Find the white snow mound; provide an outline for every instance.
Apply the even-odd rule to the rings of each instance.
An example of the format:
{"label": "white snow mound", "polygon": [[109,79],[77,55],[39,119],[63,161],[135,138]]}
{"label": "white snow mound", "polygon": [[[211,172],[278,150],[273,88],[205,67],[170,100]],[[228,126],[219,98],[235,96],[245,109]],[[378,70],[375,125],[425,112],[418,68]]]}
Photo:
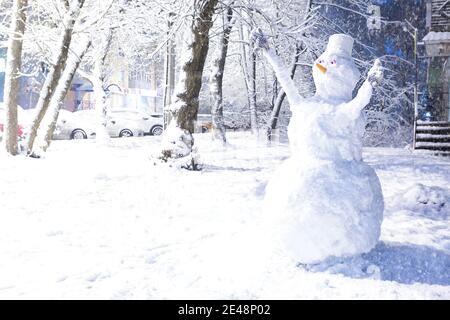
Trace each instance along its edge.
{"label": "white snow mound", "polygon": [[416,183],[393,197],[392,202],[396,207],[415,212],[421,215],[424,215],[430,218],[440,218],[444,219],[450,215],[450,190],[435,186],[427,186],[420,183]]}

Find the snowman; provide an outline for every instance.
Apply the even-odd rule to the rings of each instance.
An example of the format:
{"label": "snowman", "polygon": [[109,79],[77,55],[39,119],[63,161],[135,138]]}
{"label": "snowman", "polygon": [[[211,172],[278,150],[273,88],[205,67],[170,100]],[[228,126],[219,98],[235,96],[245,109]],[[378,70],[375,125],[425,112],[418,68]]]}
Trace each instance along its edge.
{"label": "snowman", "polygon": [[335,34],[330,37],[326,50],[313,64],[313,77],[317,93],[311,98],[305,99],[299,95],[288,71],[284,66],[281,60],[269,46],[264,35],[259,29],[253,32],[253,39],[275,71],[290,103],[292,115],[288,129],[291,153],[291,157],[280,166],[267,184],[264,202],[264,220],[273,245],[286,256],[301,264],[315,264],[332,257],[344,258],[368,252],[374,247],[379,239],[384,207],[383,196],[379,180],[374,170],[362,160],[362,136],[366,125],[361,111],[370,101],[373,89],[382,79],[381,63],[376,60],[365,81],[353,99],[353,91],[361,76],[352,58],[353,38],[343,34]]}

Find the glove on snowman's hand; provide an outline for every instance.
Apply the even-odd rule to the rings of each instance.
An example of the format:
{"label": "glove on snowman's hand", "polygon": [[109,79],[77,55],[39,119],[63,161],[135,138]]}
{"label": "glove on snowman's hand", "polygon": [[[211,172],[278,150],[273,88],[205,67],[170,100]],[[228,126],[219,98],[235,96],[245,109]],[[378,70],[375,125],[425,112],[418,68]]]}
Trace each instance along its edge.
{"label": "glove on snowman's hand", "polygon": [[372,87],[376,87],[380,85],[383,79],[383,74],[382,67],[381,63],[379,59],[376,59],[373,66],[372,67],[368,73],[368,80]]}
{"label": "glove on snowman's hand", "polygon": [[263,32],[260,28],[255,28],[251,33],[251,40],[255,45],[256,48],[268,50],[269,48],[268,40]]}

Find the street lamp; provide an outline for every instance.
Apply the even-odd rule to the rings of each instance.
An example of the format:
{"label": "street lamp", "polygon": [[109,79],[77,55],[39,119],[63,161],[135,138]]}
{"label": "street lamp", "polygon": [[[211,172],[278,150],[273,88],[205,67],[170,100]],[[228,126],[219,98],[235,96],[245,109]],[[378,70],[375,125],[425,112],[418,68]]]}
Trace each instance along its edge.
{"label": "street lamp", "polygon": [[405,26],[404,30],[408,32],[409,34],[413,36],[414,42],[414,61],[415,71],[414,92],[414,110],[413,141],[413,150],[415,150],[416,146],[416,133],[418,117],[418,63],[417,44],[418,44],[417,40],[417,36],[418,30],[416,27],[412,26],[410,22],[406,20],[406,22],[411,29],[412,27],[413,33],[409,32]]}

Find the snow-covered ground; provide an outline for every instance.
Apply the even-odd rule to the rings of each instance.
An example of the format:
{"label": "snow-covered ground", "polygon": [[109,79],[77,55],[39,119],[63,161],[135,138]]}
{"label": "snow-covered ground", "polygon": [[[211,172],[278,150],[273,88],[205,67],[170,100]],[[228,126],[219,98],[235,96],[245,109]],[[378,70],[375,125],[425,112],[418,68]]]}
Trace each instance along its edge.
{"label": "snow-covered ground", "polygon": [[94,141],[54,141],[45,159],[18,158],[0,158],[0,298],[93,299],[450,299],[450,159],[414,155],[404,149],[365,149],[365,159],[375,169],[381,180],[386,206],[380,242],[374,250],[360,257],[330,260],[318,265],[296,265],[273,250],[261,226],[262,202],[267,181],[281,161],[290,155],[287,145],[268,146],[253,141],[246,133],[229,134],[230,147],[225,150],[210,141],[210,135],[196,135],[196,141],[205,169],[199,173],[154,164],[148,157],[159,147],[160,137],[113,139],[110,146],[98,147]]}

